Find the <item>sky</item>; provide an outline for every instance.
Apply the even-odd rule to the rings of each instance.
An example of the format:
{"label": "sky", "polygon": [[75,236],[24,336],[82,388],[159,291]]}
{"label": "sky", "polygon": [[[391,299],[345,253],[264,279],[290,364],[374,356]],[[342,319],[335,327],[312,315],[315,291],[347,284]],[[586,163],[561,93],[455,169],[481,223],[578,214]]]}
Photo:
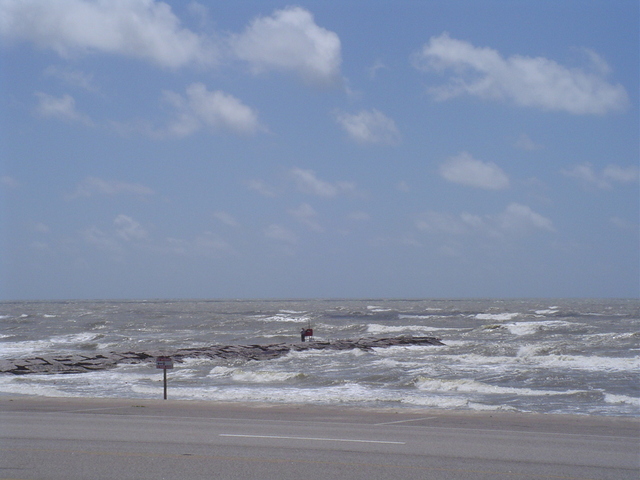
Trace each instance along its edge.
{"label": "sky", "polygon": [[639,93],[639,3],[635,0],[503,0],[283,1],[0,0],[0,300],[203,298],[391,298],[638,297],[640,292]]}

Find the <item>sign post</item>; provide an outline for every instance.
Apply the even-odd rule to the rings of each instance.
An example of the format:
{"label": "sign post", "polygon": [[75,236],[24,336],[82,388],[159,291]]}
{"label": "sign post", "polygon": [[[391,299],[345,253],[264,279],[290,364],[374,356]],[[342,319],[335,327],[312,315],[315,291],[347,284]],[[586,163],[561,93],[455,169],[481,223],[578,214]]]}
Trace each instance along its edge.
{"label": "sign post", "polygon": [[164,388],[164,399],[167,400],[167,369],[173,369],[173,361],[171,357],[165,356],[158,356],[156,359],[156,368],[163,370]]}

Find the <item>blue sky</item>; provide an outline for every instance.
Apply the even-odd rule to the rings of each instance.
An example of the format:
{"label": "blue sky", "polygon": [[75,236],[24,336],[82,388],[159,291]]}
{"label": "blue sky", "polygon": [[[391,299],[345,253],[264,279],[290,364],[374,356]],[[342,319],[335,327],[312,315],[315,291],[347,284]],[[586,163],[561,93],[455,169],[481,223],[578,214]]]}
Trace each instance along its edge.
{"label": "blue sky", "polygon": [[637,297],[639,292],[639,7],[637,1],[311,1],[294,4],[272,1],[192,2],[137,0],[0,0],[0,171],[1,219],[0,299],[230,298]]}

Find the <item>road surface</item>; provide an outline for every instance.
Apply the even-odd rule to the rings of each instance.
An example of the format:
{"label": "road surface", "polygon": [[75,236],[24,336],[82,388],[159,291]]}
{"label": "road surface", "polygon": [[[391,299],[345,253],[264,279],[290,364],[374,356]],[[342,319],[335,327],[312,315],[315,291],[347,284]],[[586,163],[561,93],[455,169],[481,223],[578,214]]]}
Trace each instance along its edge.
{"label": "road surface", "polygon": [[0,479],[38,480],[163,479],[391,480],[544,479],[584,480],[636,480],[640,479],[639,444],[640,422],[636,419],[624,418],[459,412],[437,410],[371,409],[284,405],[220,404],[207,402],[119,399],[60,399],[25,397],[0,397]]}

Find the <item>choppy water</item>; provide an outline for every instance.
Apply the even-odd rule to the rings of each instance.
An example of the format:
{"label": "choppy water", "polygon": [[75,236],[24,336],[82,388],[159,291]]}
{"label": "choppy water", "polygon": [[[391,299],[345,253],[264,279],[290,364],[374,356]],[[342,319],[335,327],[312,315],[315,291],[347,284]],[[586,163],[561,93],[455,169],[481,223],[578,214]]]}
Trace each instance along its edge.
{"label": "choppy water", "polygon": [[[425,300],[179,301],[0,302],[0,357],[9,358],[105,351],[142,351],[222,344],[266,344],[299,341],[299,330],[311,323],[318,340],[409,335],[427,335],[440,337],[447,346],[412,346],[360,351],[304,351],[267,361],[188,360],[169,371],[169,398],[177,399],[248,401],[487,410],[631,416],[640,414],[640,300]],[[162,398],[162,373],[150,364],[140,364],[84,374],[0,375],[0,395],[82,396]]]}

